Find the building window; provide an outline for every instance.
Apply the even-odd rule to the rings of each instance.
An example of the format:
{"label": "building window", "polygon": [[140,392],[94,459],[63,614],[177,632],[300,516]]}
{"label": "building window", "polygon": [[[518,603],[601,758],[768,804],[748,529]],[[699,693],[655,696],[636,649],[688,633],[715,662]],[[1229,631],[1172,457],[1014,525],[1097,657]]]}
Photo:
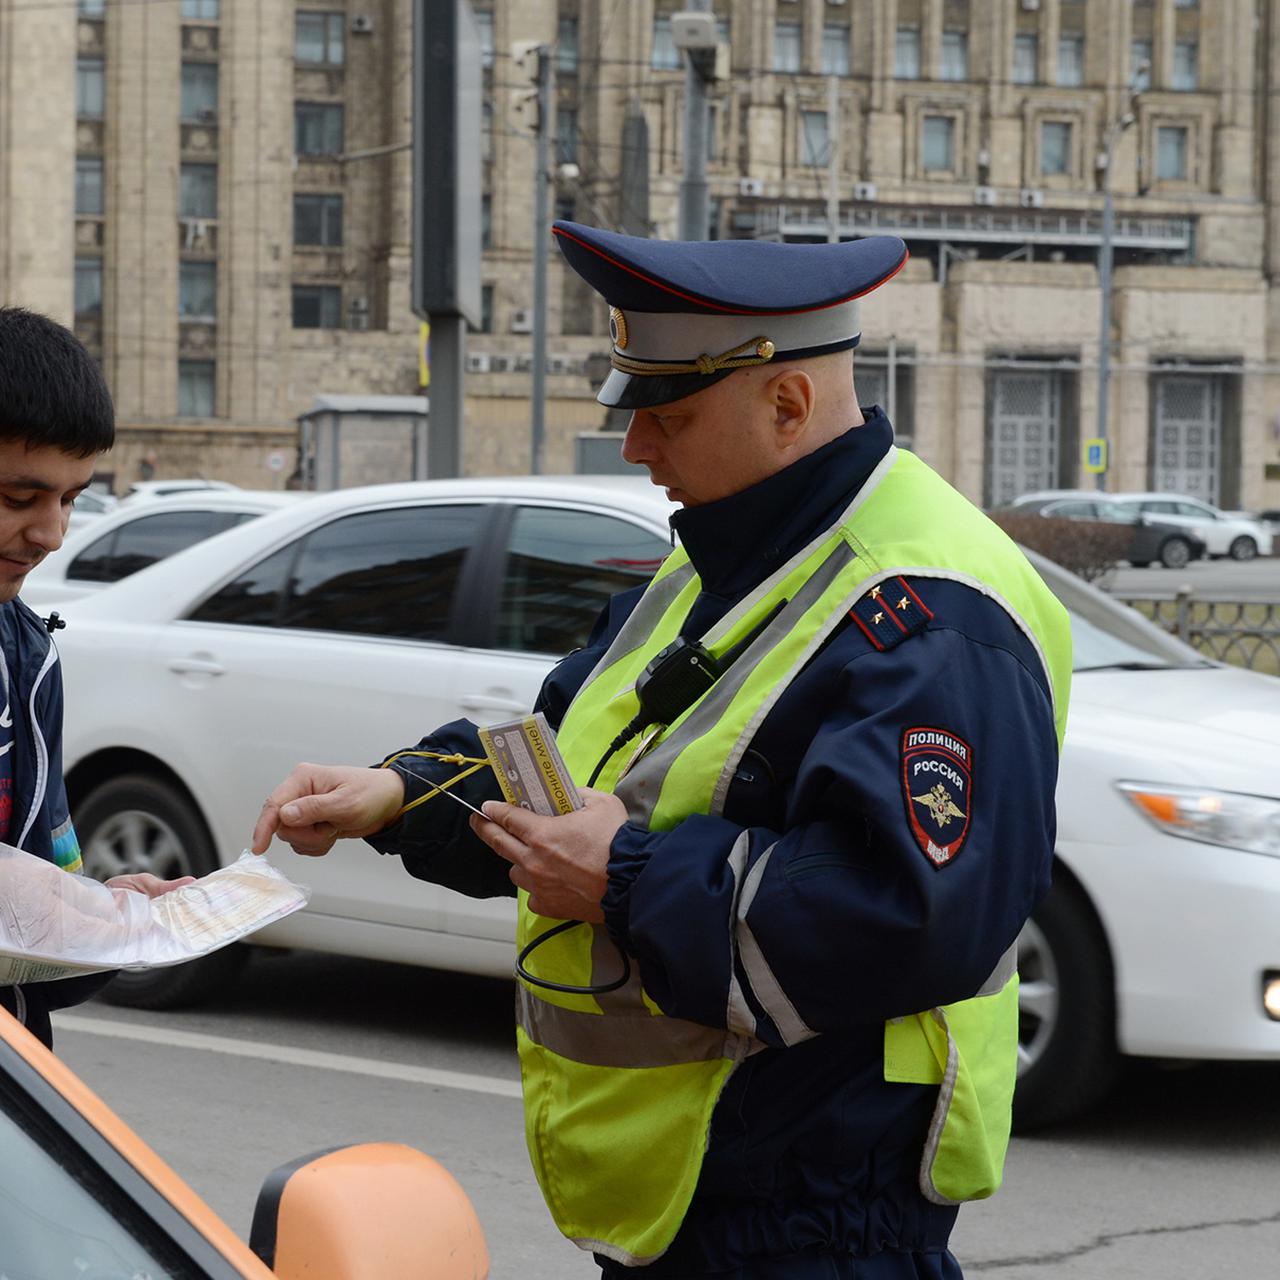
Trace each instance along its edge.
{"label": "building window", "polygon": [[300,156],[329,156],[341,154],[343,149],[344,111],[342,104],[299,102],[295,104],[295,151]]}
{"label": "building window", "polygon": [[485,70],[490,68],[494,65],[495,49],[494,16],[492,11],[481,11],[474,14],[478,31],[482,66]]}
{"label": "building window", "polygon": [[894,77],[898,79],[912,80],[920,78],[920,52],[921,48],[920,31],[917,27],[897,27],[895,37]]}
{"label": "building window", "polygon": [[205,21],[217,21],[219,17],[219,0],[181,0],[181,7],[180,12],[182,18]]}
{"label": "building window", "polygon": [[179,213],[180,217],[212,219],[217,218],[217,165],[204,163],[182,163],[180,170]]}
{"label": "building window", "polygon": [[654,15],[651,57],[651,66],[655,69],[668,70],[679,69],[682,64],[680,52],[675,45],[671,29],[669,15]]}
{"label": "building window", "polygon": [[185,122],[211,123],[218,119],[218,65],[213,63],[183,62],[181,73],[181,119]]}
{"label": "building window", "polygon": [[492,196],[488,193],[484,193],[481,198],[481,250],[489,250],[492,246]]}
{"label": "building window", "polygon": [[492,333],[493,315],[494,286],[490,284],[481,285],[481,311],[479,325],[475,327],[468,325],[468,332]]}
{"label": "building window", "polygon": [[300,10],[296,13],[295,30],[295,58],[298,63],[343,66],[345,59],[344,35],[345,31],[345,13],[304,11]]}
{"label": "building window", "polygon": [[1084,82],[1084,42],[1083,37],[1076,35],[1060,37],[1058,44],[1058,57],[1057,80],[1059,85],[1070,87],[1082,86]]}
{"label": "building window", "polygon": [[1156,180],[1186,181],[1188,175],[1188,129],[1184,127],[1158,126],[1156,132]]}
{"label": "building window", "polygon": [[576,162],[578,151],[578,112],[576,108],[561,106],[557,109],[556,123],[557,135],[556,152],[557,162],[562,164]]}
{"label": "building window", "polygon": [[216,266],[213,262],[197,261],[181,261],[179,268],[179,319],[202,322],[212,322],[216,315]]}
{"label": "building window", "polygon": [[967,33],[962,31],[944,31],[942,35],[940,73],[941,80],[962,81],[968,78],[967,52]]}
{"label": "building window", "polygon": [[922,169],[926,172],[953,172],[955,167],[955,119],[949,116],[927,115],[923,117],[922,138]]}
{"label": "building window", "polygon": [[79,117],[100,118],[104,115],[105,97],[105,69],[104,60],[100,58],[78,58],[76,66],[76,112]]}
{"label": "building window", "polygon": [[214,416],[215,366],[213,361],[180,360],[178,384],[178,416],[205,418]]}
{"label": "building window", "polygon": [[102,259],[98,257],[77,257],[75,261],[74,308],[76,317],[97,316],[102,313],[103,275]]}
{"label": "building window", "polygon": [[1038,80],[1038,65],[1039,43],[1037,34],[1015,34],[1014,46],[1013,73],[1012,77],[1014,84],[1035,84]]}
{"label": "building window", "polygon": [[482,103],[481,136],[481,157],[482,163],[487,164],[493,160],[493,107],[491,99],[486,95]]}
{"label": "building window", "polygon": [[343,196],[336,194],[321,194],[308,193],[294,195],[294,244],[300,246],[340,247],[343,242]]}
{"label": "building window", "polygon": [[578,20],[570,16],[561,16],[558,23],[557,44],[557,70],[559,74],[572,76],[577,74],[579,57]]}
{"label": "building window", "polygon": [[106,5],[106,0],[77,0],[76,10],[77,16],[88,19],[100,19],[105,17]]}
{"label": "building window", "polygon": [[808,166],[819,166],[828,164],[830,143],[828,115],[826,111],[801,110],[800,115],[800,164]]}
{"label": "building window", "polygon": [[103,186],[103,162],[101,158],[93,157],[77,157],[76,162],[75,193],[75,214],[80,215],[101,215],[104,211]]}
{"label": "building window", "polygon": [[1040,134],[1040,161],[1039,170],[1042,175],[1066,175],[1072,171],[1071,159],[1072,147],[1072,126],[1069,122],[1047,121],[1041,123]]}
{"label": "building window", "polygon": [[803,60],[803,33],[801,24],[790,22],[780,22],[775,25],[772,69],[776,72],[795,73],[801,71]]}
{"label": "building window", "polygon": [[1141,39],[1131,41],[1130,52],[1130,83],[1136,91],[1147,91],[1151,86],[1152,46],[1151,40]]}
{"label": "building window", "polygon": [[850,53],[850,30],[849,26],[828,24],[823,28],[821,68],[823,74],[845,76],[849,75],[851,70]]}
{"label": "building window", "polygon": [[1180,41],[1175,43],[1171,87],[1176,90],[1196,90],[1198,86],[1198,44],[1194,41]]}
{"label": "building window", "polygon": [[294,285],[292,292],[293,327],[301,329],[336,329],[341,327],[341,290],[339,286],[317,285]]}

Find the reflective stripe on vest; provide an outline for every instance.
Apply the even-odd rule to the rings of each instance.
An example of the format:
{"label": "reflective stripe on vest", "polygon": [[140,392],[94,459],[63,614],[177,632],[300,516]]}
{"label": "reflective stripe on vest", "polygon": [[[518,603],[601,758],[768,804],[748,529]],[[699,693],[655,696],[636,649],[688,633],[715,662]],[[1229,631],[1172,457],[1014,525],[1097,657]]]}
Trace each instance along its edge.
{"label": "reflective stripe on vest", "polygon": [[[947,577],[968,583],[997,601],[1030,639],[1046,664],[1060,743],[1070,679],[1069,636],[1064,612],[1008,538],[914,456],[891,449],[839,522],[792,557],[718,623],[702,641],[719,654],[787,602],[731,669],[677,721],[610,758],[596,783],[624,800],[630,820],[660,832],[691,815],[722,813],[734,771],[763,720],[812,656],[872,584],[894,575]],[[707,1027],[662,1015],[634,972],[624,988],[592,996],[519,985],[518,1034],[526,1101],[526,1132],[537,1177],[559,1229],[580,1244],[627,1265],[641,1265],[664,1252],[682,1221],[697,1182],[714,1105],[735,1064],[760,1047],[747,999],[734,978],[725,994],[725,1028]],[[921,1186],[929,1198],[946,1202],[990,1194],[998,1182],[1008,1136],[1008,1114],[1016,1063],[1016,982],[1008,956],[979,993],[965,1002],[893,1020],[885,1031],[885,1079],[939,1085],[938,1105],[922,1161]],[[637,708],[634,682],[650,658],[674,639],[702,587],[682,548],[666,562],[574,700],[557,738],[573,778],[583,781]],[[788,1045],[813,1035],[772,974],[744,919],[772,852],[764,850],[747,873],[748,835],[745,831],[728,857],[737,892],[727,972],[742,972]],[[601,985],[618,976],[618,955],[602,926],[583,926],[556,936],[535,953],[538,976],[571,985]],[[520,945],[556,923],[531,913],[520,893]]]}

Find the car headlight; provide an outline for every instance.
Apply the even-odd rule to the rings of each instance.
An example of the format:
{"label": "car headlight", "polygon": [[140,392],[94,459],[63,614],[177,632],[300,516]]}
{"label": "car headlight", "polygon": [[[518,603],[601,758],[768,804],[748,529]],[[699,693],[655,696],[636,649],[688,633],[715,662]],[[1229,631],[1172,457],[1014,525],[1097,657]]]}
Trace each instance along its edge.
{"label": "car headlight", "polygon": [[1202,788],[1125,781],[1116,783],[1117,788],[1144,817],[1160,830],[1175,836],[1244,851],[1280,857],[1280,799]]}

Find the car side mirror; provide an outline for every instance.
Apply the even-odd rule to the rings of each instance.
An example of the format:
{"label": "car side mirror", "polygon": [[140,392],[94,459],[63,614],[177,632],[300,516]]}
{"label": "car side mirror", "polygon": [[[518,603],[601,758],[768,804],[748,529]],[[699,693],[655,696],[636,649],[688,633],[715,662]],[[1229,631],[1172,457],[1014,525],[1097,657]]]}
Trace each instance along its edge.
{"label": "car side mirror", "polygon": [[489,1257],[481,1225],[466,1192],[441,1164],[413,1148],[396,1143],[366,1143],[320,1152],[280,1166],[265,1179],[256,1204],[249,1240],[250,1249],[283,1280],[402,1280],[406,1277],[429,1277],[433,1280],[485,1280],[489,1273]]}

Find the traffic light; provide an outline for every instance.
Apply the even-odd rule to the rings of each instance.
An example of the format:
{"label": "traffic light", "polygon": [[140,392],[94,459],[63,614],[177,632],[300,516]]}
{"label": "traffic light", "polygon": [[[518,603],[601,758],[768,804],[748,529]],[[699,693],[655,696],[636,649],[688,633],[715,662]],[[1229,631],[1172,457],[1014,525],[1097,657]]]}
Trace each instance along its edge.
{"label": "traffic light", "polygon": [[481,322],[481,126],[483,99],[480,34],[469,0],[414,0],[413,215],[412,307],[422,320],[432,315],[459,315],[476,328]]}

